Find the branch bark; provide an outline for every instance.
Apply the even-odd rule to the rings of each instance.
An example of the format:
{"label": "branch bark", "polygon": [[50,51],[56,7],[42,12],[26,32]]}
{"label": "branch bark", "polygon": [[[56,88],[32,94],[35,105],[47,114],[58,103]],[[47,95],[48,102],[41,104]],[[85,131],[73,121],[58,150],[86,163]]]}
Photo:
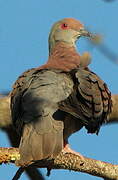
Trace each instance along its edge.
{"label": "branch bark", "polygon": [[[65,153],[65,155],[62,151],[57,157],[56,159],[52,160],[44,160],[36,162],[36,163],[32,165],[39,168],[45,168],[45,167],[49,169],[66,169],[81,172],[90,174],[94,176],[101,177],[105,179],[114,180],[118,180],[118,165],[115,165],[108,163],[84,157],[84,160],[81,159],[80,156],[70,153]],[[6,163],[8,162],[15,163],[15,160],[17,160],[20,158],[20,154],[19,153],[18,148],[0,148],[0,163]],[[31,169],[31,166],[30,167]]]}
{"label": "branch bark", "polygon": [[10,105],[10,97],[9,96],[5,96],[5,97],[0,98],[0,128],[5,127],[6,127],[12,124],[11,120]]}
{"label": "branch bark", "polygon": [[112,94],[112,100],[113,104],[112,113],[111,113],[109,118],[108,123],[117,123],[118,121],[118,94],[114,94],[113,96]]}

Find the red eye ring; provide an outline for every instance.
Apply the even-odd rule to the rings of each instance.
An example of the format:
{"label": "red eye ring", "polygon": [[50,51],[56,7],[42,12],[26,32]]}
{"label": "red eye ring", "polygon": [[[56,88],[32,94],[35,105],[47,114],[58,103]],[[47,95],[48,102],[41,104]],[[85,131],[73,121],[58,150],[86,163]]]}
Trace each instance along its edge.
{"label": "red eye ring", "polygon": [[67,29],[68,28],[68,24],[67,23],[63,23],[61,26],[62,29]]}

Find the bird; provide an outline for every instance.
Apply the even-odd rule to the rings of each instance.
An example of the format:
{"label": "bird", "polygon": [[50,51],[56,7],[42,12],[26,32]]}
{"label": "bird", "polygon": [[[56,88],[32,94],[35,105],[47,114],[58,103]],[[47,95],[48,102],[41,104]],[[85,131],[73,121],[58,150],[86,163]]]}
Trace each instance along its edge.
{"label": "bird", "polygon": [[76,153],[75,151],[70,148],[68,140],[69,136],[84,127],[86,128],[88,133],[98,133],[102,123],[106,122],[112,110],[112,106],[111,93],[106,84],[98,75],[90,70],[88,66],[91,62],[91,58],[89,52],[84,52],[81,56],[76,47],[76,42],[82,37],[90,38],[92,37],[91,33],[87,31],[79,20],[72,18],[65,18],[58,21],[53,25],[49,35],[49,56],[47,62],[42,66],[30,69],[26,71],[21,75],[18,78],[14,84],[10,95],[11,99],[10,105],[12,120],[14,127],[19,134],[20,138],[19,150],[20,154],[20,159],[15,163],[19,166],[25,167],[40,160],[49,159],[54,159],[58,156],[60,152],[67,153],[67,152]]}

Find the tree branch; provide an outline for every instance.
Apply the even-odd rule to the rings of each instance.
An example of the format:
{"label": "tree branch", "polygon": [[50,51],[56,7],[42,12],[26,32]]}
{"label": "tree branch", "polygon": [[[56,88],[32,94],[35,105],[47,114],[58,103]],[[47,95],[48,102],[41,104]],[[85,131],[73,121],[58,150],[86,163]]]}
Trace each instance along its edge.
{"label": "tree branch", "polygon": [[112,100],[113,104],[112,113],[111,113],[109,118],[108,123],[113,123],[117,122],[118,124],[118,94],[114,94],[113,96],[112,94]]}
{"label": "tree branch", "polygon": [[10,97],[9,96],[5,96],[5,97],[0,98],[0,126],[1,128],[4,127],[8,126],[12,124],[11,120],[10,105]]}
{"label": "tree branch", "polygon": [[[84,157],[84,160],[81,159],[80,156],[70,153],[66,153],[64,154],[63,152],[59,154],[56,159],[52,160],[45,160],[39,161],[32,165],[40,168],[45,168],[47,167],[49,169],[66,169],[75,171],[82,172],[90,174],[94,176],[101,177],[105,179],[114,180],[118,180],[118,165],[115,165],[108,163]],[[11,162],[13,163],[20,158],[20,154],[19,153],[18,148],[0,148],[0,163],[4,163]],[[30,166],[29,166],[30,168],[32,167]]]}

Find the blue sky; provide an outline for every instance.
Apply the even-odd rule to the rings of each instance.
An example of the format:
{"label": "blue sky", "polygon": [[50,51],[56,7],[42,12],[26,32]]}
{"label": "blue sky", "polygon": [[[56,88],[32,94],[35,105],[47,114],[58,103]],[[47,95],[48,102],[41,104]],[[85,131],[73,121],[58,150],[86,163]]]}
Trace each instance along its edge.
{"label": "blue sky", "polygon": [[[104,39],[104,43],[116,54],[118,54],[118,44],[117,46],[118,38],[118,25],[117,21],[118,13],[118,0],[114,1],[111,3],[107,3],[102,0],[61,0],[57,1],[53,0],[48,1],[48,0],[33,0],[0,0],[0,70],[0,92],[12,89],[11,88],[13,83],[22,72],[30,68],[39,66],[47,61],[48,55],[48,43],[47,41],[49,32],[52,24],[56,21],[66,17],[72,17],[78,19],[89,29],[94,32],[102,34]],[[69,139],[73,149],[88,157],[114,163],[118,163],[118,141],[115,140],[118,134],[118,125],[111,125],[102,127],[99,136],[87,134],[85,129],[83,129],[79,132],[75,134]],[[108,85],[112,93],[118,93],[118,86],[117,82],[118,76],[118,65],[115,64],[108,58],[98,51],[97,48],[90,47],[87,42],[82,39],[77,43],[78,48],[81,52],[86,51],[90,51],[92,58],[92,63],[90,66],[93,71],[100,75],[100,76]],[[50,177],[46,177],[46,180],[58,180],[68,178],[68,180],[76,179],[87,180],[95,180],[100,179],[89,175],[80,173],[61,170],[53,170]],[[8,164],[10,165],[2,165],[0,173],[0,179],[10,180],[13,176],[17,169],[14,165]],[[0,132],[0,146],[5,147],[10,146],[6,136],[3,132]],[[26,176],[22,174],[21,180],[27,180]],[[45,175],[47,171],[43,170],[43,174]]]}

